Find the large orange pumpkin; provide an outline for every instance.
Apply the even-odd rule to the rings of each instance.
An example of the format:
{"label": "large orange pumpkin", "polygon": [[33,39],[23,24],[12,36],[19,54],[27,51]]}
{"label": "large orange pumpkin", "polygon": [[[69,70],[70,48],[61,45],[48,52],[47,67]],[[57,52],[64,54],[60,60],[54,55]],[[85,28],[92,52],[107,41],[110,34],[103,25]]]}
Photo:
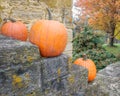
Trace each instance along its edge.
{"label": "large orange pumpkin", "polygon": [[4,23],[1,27],[1,34],[12,38],[15,39],[23,41],[26,41],[28,36],[28,32],[26,27],[25,24],[24,24],[20,21],[16,21],[12,19],[6,19],[10,21]]}
{"label": "large orange pumpkin", "polygon": [[38,20],[40,21],[35,22],[31,28],[29,38],[30,42],[33,42],[31,43],[36,44],[39,48],[41,55],[41,56],[46,57],[51,57],[60,55],[64,50],[66,46],[67,42],[67,33],[66,29],[63,24],[58,22],[59,21],[49,20]]}
{"label": "large orange pumpkin", "polygon": [[79,58],[74,61],[74,64],[76,64],[84,67],[88,69],[88,81],[93,81],[95,79],[96,75],[96,70],[97,72],[96,67],[94,63],[91,59],[88,59],[84,57],[83,58]]}

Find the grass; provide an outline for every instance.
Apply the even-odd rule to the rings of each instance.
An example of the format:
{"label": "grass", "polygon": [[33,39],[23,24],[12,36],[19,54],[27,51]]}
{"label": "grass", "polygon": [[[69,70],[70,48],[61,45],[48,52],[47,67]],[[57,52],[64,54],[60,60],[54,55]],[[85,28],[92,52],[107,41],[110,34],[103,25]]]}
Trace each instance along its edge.
{"label": "grass", "polygon": [[104,44],[103,47],[104,48],[109,52],[113,54],[118,57],[119,55],[120,57],[120,44],[113,44],[116,46],[112,47],[111,47],[106,44]]}

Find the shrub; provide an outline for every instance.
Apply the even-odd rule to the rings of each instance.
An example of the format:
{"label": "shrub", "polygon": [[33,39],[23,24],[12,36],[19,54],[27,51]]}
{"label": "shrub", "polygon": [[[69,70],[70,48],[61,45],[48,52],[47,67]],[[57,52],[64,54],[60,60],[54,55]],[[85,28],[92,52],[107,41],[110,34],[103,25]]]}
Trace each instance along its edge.
{"label": "shrub", "polygon": [[103,50],[102,45],[104,42],[104,36],[98,32],[95,32],[91,29],[93,28],[85,27],[83,31],[79,33],[80,34],[76,36],[73,40],[73,60],[77,59],[78,58],[82,57],[83,52],[84,53],[87,54],[88,58],[92,59],[95,63],[98,70],[102,69],[107,66],[107,65],[116,61],[117,61],[116,57],[115,56],[104,49]]}

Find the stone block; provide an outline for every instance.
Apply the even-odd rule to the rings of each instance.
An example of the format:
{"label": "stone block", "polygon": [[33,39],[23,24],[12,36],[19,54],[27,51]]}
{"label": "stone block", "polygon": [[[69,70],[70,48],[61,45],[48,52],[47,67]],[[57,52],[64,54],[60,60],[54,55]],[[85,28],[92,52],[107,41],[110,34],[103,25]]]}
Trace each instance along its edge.
{"label": "stone block", "polygon": [[[38,92],[42,89],[39,88],[41,88],[40,81],[40,73],[38,67],[39,69],[39,64],[35,63],[34,64],[24,69],[20,69],[22,68],[19,66],[9,67],[9,69],[6,69],[1,72],[0,73],[0,96],[27,96],[27,94],[37,94],[36,92]],[[37,95],[33,95],[35,96]]]}
{"label": "stone block", "polygon": [[43,81],[41,81],[43,92],[45,96],[71,96],[69,95],[74,96],[78,96],[84,92],[86,87],[87,87],[88,78],[87,77],[88,73],[87,75],[87,69],[86,69],[83,67],[75,65],[71,63],[69,63],[69,57],[65,55],[62,55],[57,57],[51,58],[47,58],[42,61],[44,61],[42,67],[43,67],[42,69],[41,76],[42,74],[41,79]]}
{"label": "stone block", "polygon": [[99,71],[95,80],[95,81],[92,82],[88,87],[86,91],[86,95],[84,96],[120,96],[120,62],[116,62],[116,63],[108,65],[107,67],[100,71]]}
{"label": "stone block", "polygon": [[32,44],[28,42],[24,42],[16,40],[0,35],[0,96],[25,96],[25,94],[30,93],[34,90],[39,89],[37,88],[41,86],[39,84],[40,77],[39,70],[39,63],[38,65],[37,61],[40,60],[40,56],[38,48]]}
{"label": "stone block", "polygon": [[24,66],[28,66],[33,63],[33,62],[38,60],[40,59],[40,55],[39,50],[37,46],[35,46],[29,42],[27,41],[28,42],[24,42],[17,40],[15,40],[11,38],[6,37],[1,35],[0,38],[0,68],[4,69],[4,68],[12,66],[19,64],[21,65],[22,64]]}
{"label": "stone block", "polygon": [[48,58],[40,57],[39,51],[37,47],[32,44],[28,42],[24,42],[16,40],[14,40],[10,38],[2,36],[0,36],[0,96],[71,96],[83,96],[80,94],[83,94],[87,85],[87,69],[84,68],[77,65],[72,64],[71,59],[69,56],[63,54],[59,56],[55,57]]}

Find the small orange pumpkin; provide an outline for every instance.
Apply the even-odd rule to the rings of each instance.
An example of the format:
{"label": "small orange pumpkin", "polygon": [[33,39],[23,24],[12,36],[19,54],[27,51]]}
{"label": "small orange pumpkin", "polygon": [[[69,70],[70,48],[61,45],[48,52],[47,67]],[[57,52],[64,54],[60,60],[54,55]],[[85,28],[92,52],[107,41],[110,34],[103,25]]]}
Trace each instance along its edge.
{"label": "small orange pumpkin", "polygon": [[36,22],[35,22],[31,28],[30,32],[29,37],[30,42],[38,46],[41,54],[41,56],[46,57],[51,57],[60,55],[64,50],[66,46],[67,42],[67,33],[66,29],[63,24],[58,22],[59,21],[49,20],[40,20]]}
{"label": "small orange pumpkin", "polygon": [[97,70],[96,67],[96,66],[92,60],[86,58],[86,55],[83,55],[83,58],[79,58],[74,61],[74,64],[76,64],[84,67],[88,69],[88,81],[93,81],[95,79]]}
{"label": "small orange pumpkin", "polygon": [[[22,22],[14,20],[14,19],[9,18],[9,19],[6,19],[6,22],[1,26],[1,34],[12,38],[15,39],[23,41],[26,41],[28,36],[28,32],[26,27],[25,24],[22,23]],[[7,20],[8,20],[10,21],[7,22]]]}

